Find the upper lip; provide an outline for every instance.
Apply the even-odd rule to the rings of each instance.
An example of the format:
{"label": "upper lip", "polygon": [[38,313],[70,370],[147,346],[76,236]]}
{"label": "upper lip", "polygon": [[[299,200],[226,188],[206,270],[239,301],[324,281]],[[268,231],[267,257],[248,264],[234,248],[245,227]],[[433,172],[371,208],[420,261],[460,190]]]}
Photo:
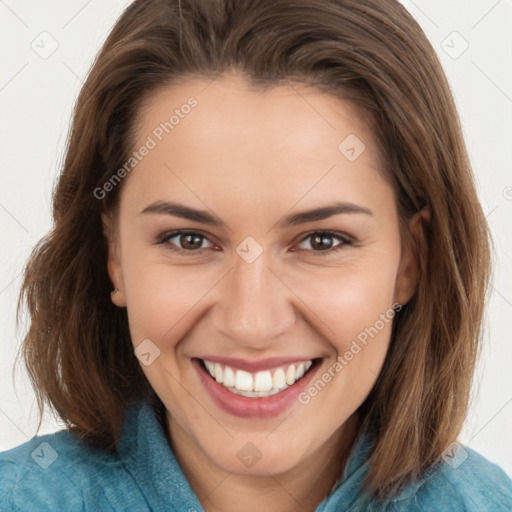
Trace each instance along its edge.
{"label": "upper lip", "polygon": [[258,360],[252,360],[230,357],[210,356],[208,355],[199,357],[199,359],[205,360],[229,366],[233,368],[244,370],[250,372],[256,372],[261,370],[265,370],[294,363],[298,363],[315,359],[316,358],[300,357],[277,357]]}

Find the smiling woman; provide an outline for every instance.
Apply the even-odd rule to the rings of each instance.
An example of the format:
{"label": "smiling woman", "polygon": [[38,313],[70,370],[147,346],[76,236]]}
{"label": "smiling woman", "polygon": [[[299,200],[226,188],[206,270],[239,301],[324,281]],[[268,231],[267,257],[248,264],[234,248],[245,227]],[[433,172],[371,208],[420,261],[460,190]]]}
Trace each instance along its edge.
{"label": "smiling woman", "polygon": [[437,57],[417,24],[400,4],[392,0],[190,0],[135,0],[119,19],[95,62],[79,98],[64,166],[54,197],[54,228],[35,249],[26,269],[19,307],[26,303],[32,320],[21,351],[38,395],[40,410],[48,403],[67,424],[67,430],[34,439],[0,455],[1,510],[135,510],[218,511],[511,510],[512,484],[500,468],[457,441],[466,413],[480,335],[489,267],[488,229],[475,190],[455,107]]}

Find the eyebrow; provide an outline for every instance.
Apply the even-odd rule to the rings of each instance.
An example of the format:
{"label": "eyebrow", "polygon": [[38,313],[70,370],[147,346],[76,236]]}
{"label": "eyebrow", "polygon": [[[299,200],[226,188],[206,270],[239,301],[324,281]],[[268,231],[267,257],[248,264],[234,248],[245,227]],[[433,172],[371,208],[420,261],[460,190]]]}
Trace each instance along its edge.
{"label": "eyebrow", "polygon": [[[373,212],[368,208],[348,202],[338,202],[329,205],[288,215],[278,222],[277,227],[283,228],[326,219],[338,214],[358,214],[373,215]],[[199,210],[176,202],[166,201],[158,201],[149,205],[142,210],[139,214],[163,214],[178,217],[212,226],[226,226],[222,220],[206,210]]]}

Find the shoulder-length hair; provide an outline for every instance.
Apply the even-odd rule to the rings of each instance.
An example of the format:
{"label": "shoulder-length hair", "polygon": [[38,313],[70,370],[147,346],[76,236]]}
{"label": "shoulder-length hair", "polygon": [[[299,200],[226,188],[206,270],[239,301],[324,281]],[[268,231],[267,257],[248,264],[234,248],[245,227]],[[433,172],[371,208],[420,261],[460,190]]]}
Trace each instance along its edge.
{"label": "shoulder-length hair", "polygon": [[83,441],[114,451],[124,410],[131,400],[150,400],[161,412],[163,405],[149,384],[133,351],[125,309],[115,307],[110,300],[112,285],[107,272],[107,246],[101,215],[117,207],[121,185],[99,199],[94,191],[108,181],[133,150],[134,121],[144,101],[160,88],[193,77],[214,78],[231,69],[243,74],[252,87],[264,89],[291,81],[312,85],[350,103],[366,115],[385,160],[382,172],[395,189],[401,226],[414,214],[428,207],[432,218],[424,224],[424,250],[420,252],[420,279],[415,295],[394,320],[392,337],[384,366],[371,393],[359,408],[364,428],[375,436],[365,487],[376,497],[389,497],[440,459],[444,449],[457,438],[467,413],[470,389],[481,340],[482,318],[490,270],[490,235],[477,195],[454,101],[436,53],[411,15],[395,0],[135,0],[122,14],[100,51],[77,100],[63,167],[53,197],[53,230],[39,242],[27,264],[17,310],[27,304],[31,323],[21,351],[36,393],[41,418],[46,402]]}

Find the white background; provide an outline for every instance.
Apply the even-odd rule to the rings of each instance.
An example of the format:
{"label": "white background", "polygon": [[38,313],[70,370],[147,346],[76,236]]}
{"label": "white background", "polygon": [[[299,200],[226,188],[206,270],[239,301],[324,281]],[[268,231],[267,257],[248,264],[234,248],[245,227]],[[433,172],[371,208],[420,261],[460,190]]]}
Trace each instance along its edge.
{"label": "white background", "polygon": [[[117,17],[129,2],[125,0],[46,0],[0,0],[0,43],[2,64],[0,70],[0,174],[1,178],[0,197],[0,320],[1,324],[0,393],[0,451],[19,445],[35,435],[37,411],[33,392],[21,365],[17,366],[15,390],[12,378],[14,360],[25,326],[15,331],[15,308],[21,280],[20,273],[32,247],[50,228],[51,192],[62,160],[73,104],[94,57]],[[512,4],[512,0],[403,0],[406,6],[421,25],[439,54],[451,85],[459,108],[482,202],[495,239],[495,276],[486,321],[485,346],[475,379],[472,407],[460,440],[499,465],[512,477],[512,321]],[[46,417],[39,434],[55,431],[62,426],[54,418]],[[43,59],[31,46],[39,47],[39,52],[49,51],[58,44],[54,53]],[[467,50],[459,56],[467,44]]]}

